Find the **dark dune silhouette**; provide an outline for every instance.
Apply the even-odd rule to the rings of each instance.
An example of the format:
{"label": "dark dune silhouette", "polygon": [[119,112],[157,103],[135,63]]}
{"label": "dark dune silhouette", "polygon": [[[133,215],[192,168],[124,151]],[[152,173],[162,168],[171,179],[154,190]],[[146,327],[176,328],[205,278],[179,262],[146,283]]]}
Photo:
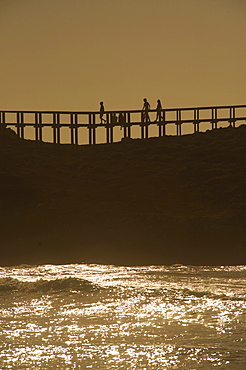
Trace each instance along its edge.
{"label": "dark dune silhouette", "polygon": [[129,139],[119,143],[90,146],[58,145],[19,139],[9,128],[0,133],[0,246],[0,265],[85,262],[90,263],[125,264],[172,264],[176,263],[202,265],[246,264],[246,125],[235,129],[229,128],[179,137],[169,137],[133,140]]}

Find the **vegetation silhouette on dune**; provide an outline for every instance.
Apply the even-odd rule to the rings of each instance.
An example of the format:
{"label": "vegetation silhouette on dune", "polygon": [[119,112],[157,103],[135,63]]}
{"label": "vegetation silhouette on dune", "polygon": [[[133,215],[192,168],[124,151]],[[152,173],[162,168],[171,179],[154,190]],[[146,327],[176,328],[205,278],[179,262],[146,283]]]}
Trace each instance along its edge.
{"label": "vegetation silhouette on dune", "polygon": [[118,264],[171,264],[176,263],[202,265],[246,264],[246,230],[245,226],[246,200],[246,126],[242,125],[238,128],[221,129],[179,137],[167,136],[159,138],[124,140],[118,143],[89,146],[78,146],[66,144],[57,145],[20,139],[9,129],[3,130],[0,135],[0,152],[1,228],[1,265],[76,262]]}

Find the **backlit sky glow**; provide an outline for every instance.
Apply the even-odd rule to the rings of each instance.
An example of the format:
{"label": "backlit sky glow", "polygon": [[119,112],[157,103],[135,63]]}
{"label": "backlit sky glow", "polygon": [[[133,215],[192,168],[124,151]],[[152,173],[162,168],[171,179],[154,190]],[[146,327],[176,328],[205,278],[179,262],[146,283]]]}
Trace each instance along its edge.
{"label": "backlit sky glow", "polygon": [[0,96],[0,110],[98,110],[99,102],[103,99],[106,109],[141,109],[143,97],[147,97],[153,107],[157,106],[156,101],[159,97],[166,108],[217,105],[246,104],[246,0],[41,0],[0,0],[0,52],[1,60],[0,79],[1,83]]}

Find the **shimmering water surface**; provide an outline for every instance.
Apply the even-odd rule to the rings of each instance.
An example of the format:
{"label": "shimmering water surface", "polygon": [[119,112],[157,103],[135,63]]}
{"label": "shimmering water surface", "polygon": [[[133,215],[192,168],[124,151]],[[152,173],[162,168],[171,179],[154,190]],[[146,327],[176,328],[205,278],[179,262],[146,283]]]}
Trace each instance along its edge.
{"label": "shimmering water surface", "polygon": [[170,266],[123,267],[99,265],[75,264],[69,265],[20,266],[9,268],[0,268],[0,369],[7,369],[130,369],[211,369],[218,367],[225,369],[246,369],[246,266],[197,267],[189,266]]}

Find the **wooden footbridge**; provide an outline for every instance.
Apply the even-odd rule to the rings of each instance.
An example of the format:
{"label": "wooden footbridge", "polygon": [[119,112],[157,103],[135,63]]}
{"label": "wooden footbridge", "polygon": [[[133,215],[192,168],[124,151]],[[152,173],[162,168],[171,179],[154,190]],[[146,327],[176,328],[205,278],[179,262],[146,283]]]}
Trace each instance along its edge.
{"label": "wooden footbridge", "polygon": [[215,106],[209,107],[179,108],[163,109],[156,122],[156,110],[149,110],[150,121],[147,120],[142,110],[112,111],[105,111],[104,117],[105,122],[101,123],[99,112],[75,112],[59,111],[55,112],[47,111],[0,111],[0,128],[13,127],[20,138],[26,138],[25,132],[28,127],[33,129],[33,138],[38,141],[43,141],[43,131],[49,128],[53,143],[57,144],[61,144],[61,132],[67,127],[70,131],[70,144],[79,144],[82,128],[87,129],[83,131],[83,135],[87,135],[87,144],[97,144],[97,135],[98,129],[103,127],[105,131],[105,142],[110,143],[114,142],[114,132],[117,127],[121,129],[121,138],[132,138],[132,128],[137,125],[140,129],[139,137],[143,139],[151,137],[149,133],[150,127],[155,126],[157,136],[162,136],[168,135],[168,127],[175,127],[174,135],[180,136],[184,134],[183,128],[189,126],[188,133],[199,132],[202,125],[206,125],[207,129],[216,129],[222,125],[223,127],[227,126],[236,127],[236,125],[246,121],[246,105],[234,105],[230,106]]}

